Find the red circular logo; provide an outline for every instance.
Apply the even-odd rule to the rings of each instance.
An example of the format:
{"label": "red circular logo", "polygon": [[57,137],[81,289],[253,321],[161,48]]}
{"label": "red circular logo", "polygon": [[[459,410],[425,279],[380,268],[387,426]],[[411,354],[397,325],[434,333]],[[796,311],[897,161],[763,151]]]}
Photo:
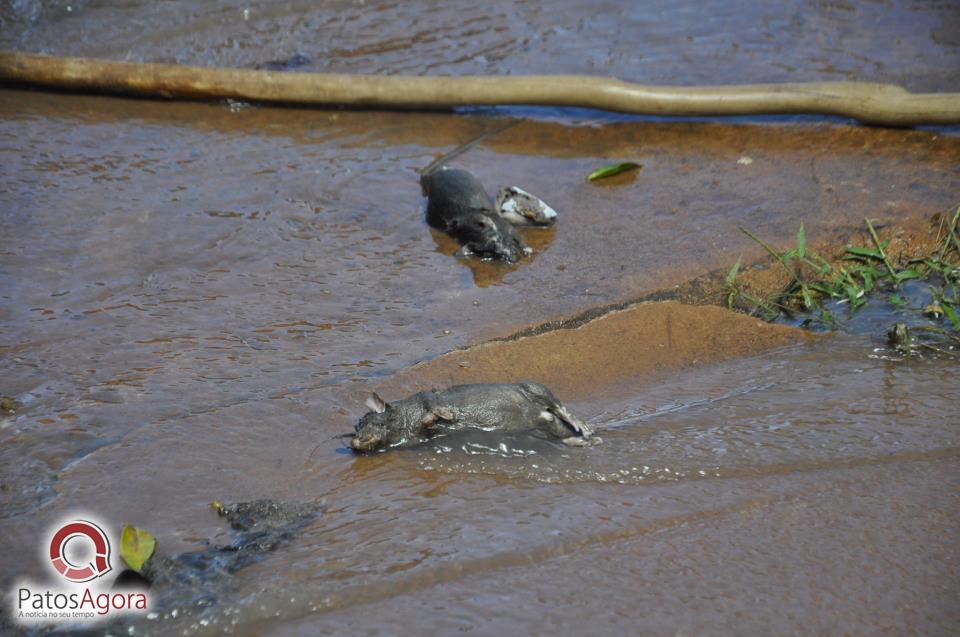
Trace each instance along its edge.
{"label": "red circular logo", "polygon": [[[77,520],[68,523],[61,527],[54,535],[50,543],[49,553],[51,562],[54,568],[67,580],[78,583],[85,582],[101,576],[107,573],[111,570],[109,559],[110,546],[108,538],[101,528],[92,522],[81,520]],[[92,542],[94,559],[86,565],[77,565],[72,563],[67,559],[65,551],[68,543],[76,539]]]}

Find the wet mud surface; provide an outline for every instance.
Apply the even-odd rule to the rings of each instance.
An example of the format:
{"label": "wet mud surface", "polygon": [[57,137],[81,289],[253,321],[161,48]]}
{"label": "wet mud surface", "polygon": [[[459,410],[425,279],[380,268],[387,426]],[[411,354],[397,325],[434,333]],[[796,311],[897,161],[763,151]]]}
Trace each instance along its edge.
{"label": "wet mud surface", "polygon": [[625,309],[612,311],[582,325],[567,329],[556,329],[514,339],[499,340],[452,352],[394,375],[382,384],[385,391],[395,385],[424,384],[432,386],[502,381],[513,382],[528,379],[550,386],[560,395],[582,400],[620,393],[630,394],[641,383],[660,372],[759,353],[769,349],[812,340],[811,334],[770,324],[713,306],[697,307],[674,302],[653,302],[633,305]]}
{"label": "wet mud surface", "polygon": [[[954,129],[878,129],[813,118],[674,122],[545,109],[488,109],[457,113],[397,113],[267,108],[237,104],[169,103],[21,91],[0,87],[0,392],[17,400],[17,413],[0,415],[0,586],[6,596],[12,577],[44,575],[32,549],[48,524],[75,510],[151,530],[167,557],[230,541],[230,534],[209,510],[209,501],[324,501],[326,509],[277,550],[238,571],[218,605],[144,621],[137,629],[150,634],[386,634],[421,630],[548,633],[956,633],[959,446],[955,359],[900,357],[873,328],[818,337],[711,307],[628,301],[659,298],[706,299],[688,283],[763,256],[739,225],[784,247],[803,220],[812,245],[841,245],[862,228],[863,216],[910,235],[956,204],[960,190],[960,143]],[[652,12],[568,3],[562,12],[534,2],[494,8],[408,4],[250,5],[219,3],[9,3],[0,7],[0,47],[24,51],[244,67],[305,55],[301,70],[408,73],[584,73],[677,84],[856,79],[899,82],[912,90],[960,91],[957,8],[941,3],[787,3],[769,9],[724,2]],[[353,429],[371,388],[393,399],[434,385],[522,378],[541,381],[603,437],[603,444],[582,450],[513,439],[505,450],[483,439],[356,458],[333,436]],[[554,229],[522,231],[536,254],[508,267],[455,257],[456,243],[425,224],[417,173],[435,158],[511,119],[517,122],[456,159],[491,190],[516,184],[542,197],[561,215]],[[586,173],[619,159],[640,162],[640,171],[589,184]]]}

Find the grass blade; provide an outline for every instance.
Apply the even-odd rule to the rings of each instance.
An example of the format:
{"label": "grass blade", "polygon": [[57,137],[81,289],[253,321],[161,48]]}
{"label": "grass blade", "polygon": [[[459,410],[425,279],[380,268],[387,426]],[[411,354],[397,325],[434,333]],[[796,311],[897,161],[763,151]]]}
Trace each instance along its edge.
{"label": "grass blade", "polygon": [[960,221],[960,206],[958,206],[946,229],[946,235],[937,260],[942,261],[951,247],[951,243],[955,244],[959,256],[960,254],[960,239],[958,239],[956,232],[957,231],[958,221]]}
{"label": "grass blade", "polygon": [[872,224],[868,218],[864,218],[869,230],[873,241],[887,269],[894,280],[898,282],[900,278],[897,272],[892,265],[884,251],[885,243],[881,243]]}
{"label": "grass blade", "polygon": [[776,260],[785,265],[784,261],[784,257],[769,245],[750,231],[742,227],[738,227],[741,231],[757,243]]}
{"label": "grass blade", "polygon": [[924,277],[918,270],[909,269],[901,271],[897,274],[897,280],[900,281],[910,279],[915,279]]}
{"label": "grass blade", "polygon": [[950,321],[952,325],[955,330],[960,330],[960,320],[954,310],[950,305],[944,304],[942,306],[945,314]]}
{"label": "grass blade", "polygon": [[732,268],[729,272],[726,278],[726,284],[729,288],[733,285],[736,278],[739,272],[741,266],[742,258],[742,254],[736,262]]}
{"label": "grass blade", "polygon": [[873,259],[882,260],[882,256],[878,251],[863,247],[849,246],[845,248],[845,252],[856,257],[875,258]]}

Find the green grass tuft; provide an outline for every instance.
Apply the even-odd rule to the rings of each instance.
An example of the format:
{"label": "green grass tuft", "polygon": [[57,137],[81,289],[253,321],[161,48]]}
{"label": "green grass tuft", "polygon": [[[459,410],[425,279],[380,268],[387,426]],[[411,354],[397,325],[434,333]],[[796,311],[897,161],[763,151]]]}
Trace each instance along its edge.
{"label": "green grass tuft", "polygon": [[743,291],[737,284],[742,262],[739,258],[726,277],[727,307],[746,308],[750,314],[772,321],[783,315],[806,315],[801,324],[829,330],[836,329],[837,319],[823,304],[828,300],[847,305],[851,315],[866,304],[869,294],[881,293],[895,308],[906,308],[909,304],[899,293],[899,286],[905,281],[922,278],[930,283],[933,303],[942,308],[942,313],[953,330],[960,330],[960,233],[957,226],[960,219],[959,205],[941,234],[941,240],[930,255],[907,261],[898,267],[887,253],[889,239],[881,240],[869,218],[864,220],[871,239],[872,246],[847,246],[842,258],[844,265],[833,265],[823,258],[807,249],[805,228],[801,222],[794,248],[783,252],[778,251],[746,228],[739,229],[760,245],[788,274],[790,282],[781,293],[765,298],[758,298]]}

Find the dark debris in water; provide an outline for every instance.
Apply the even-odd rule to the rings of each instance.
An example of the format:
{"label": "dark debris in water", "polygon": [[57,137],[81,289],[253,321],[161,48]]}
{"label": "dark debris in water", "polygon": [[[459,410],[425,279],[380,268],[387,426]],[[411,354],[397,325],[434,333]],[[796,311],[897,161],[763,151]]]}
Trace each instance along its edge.
{"label": "dark debris in water", "polygon": [[923,325],[909,326],[906,322],[898,321],[887,332],[887,345],[892,349],[905,356],[952,357],[960,358],[960,333],[948,331],[938,327]]}
{"label": "dark debris in water", "polygon": [[112,586],[117,589],[148,587],[150,591],[151,614],[148,618],[130,617],[109,625],[72,631],[61,629],[46,631],[56,635],[71,634],[83,635],[100,634],[108,627],[113,634],[139,634],[144,621],[158,621],[195,616],[220,603],[231,590],[234,573],[258,561],[291,540],[322,513],[324,506],[321,502],[279,502],[271,500],[258,500],[228,505],[213,503],[213,508],[230,523],[233,541],[224,545],[209,544],[204,550],[188,552],[172,557],[155,554],[144,564],[140,575],[132,569],[122,572]]}
{"label": "dark debris in water", "polygon": [[848,305],[834,301],[824,302],[823,309],[830,321],[824,322],[822,313],[797,314],[793,315],[781,314],[774,322],[820,331],[836,330],[853,334],[868,335],[893,352],[919,357],[960,357],[960,331],[953,329],[949,321],[944,320],[943,314],[934,315],[924,310],[943,288],[941,281],[911,280],[896,289],[875,291],[868,295],[861,306],[853,311]]}
{"label": "dark debris in water", "polygon": [[291,539],[321,513],[322,505],[315,502],[276,502],[269,499],[223,506],[215,503],[214,507],[221,516],[227,519],[234,533],[233,543],[225,545],[212,545],[202,551],[185,553],[173,558],[155,556],[143,567],[143,574],[151,584],[152,589],[160,591],[162,600],[180,600],[203,592],[208,595],[227,576],[261,559],[266,553],[274,550]]}
{"label": "dark debris in water", "polygon": [[312,64],[312,60],[307,56],[298,53],[286,59],[269,61],[255,66],[256,70],[281,71],[289,71]]}
{"label": "dark debris in water", "polygon": [[926,325],[950,328],[950,323],[943,320],[943,316],[933,317],[924,314],[924,308],[929,305],[943,287],[943,280],[937,277],[929,279],[910,280],[896,287],[881,286],[864,295],[860,304],[855,309],[843,300],[829,300],[823,301],[821,310],[810,312],[781,313],[773,322],[822,331],[838,330],[856,334],[882,334],[897,321],[903,321],[909,326]]}

